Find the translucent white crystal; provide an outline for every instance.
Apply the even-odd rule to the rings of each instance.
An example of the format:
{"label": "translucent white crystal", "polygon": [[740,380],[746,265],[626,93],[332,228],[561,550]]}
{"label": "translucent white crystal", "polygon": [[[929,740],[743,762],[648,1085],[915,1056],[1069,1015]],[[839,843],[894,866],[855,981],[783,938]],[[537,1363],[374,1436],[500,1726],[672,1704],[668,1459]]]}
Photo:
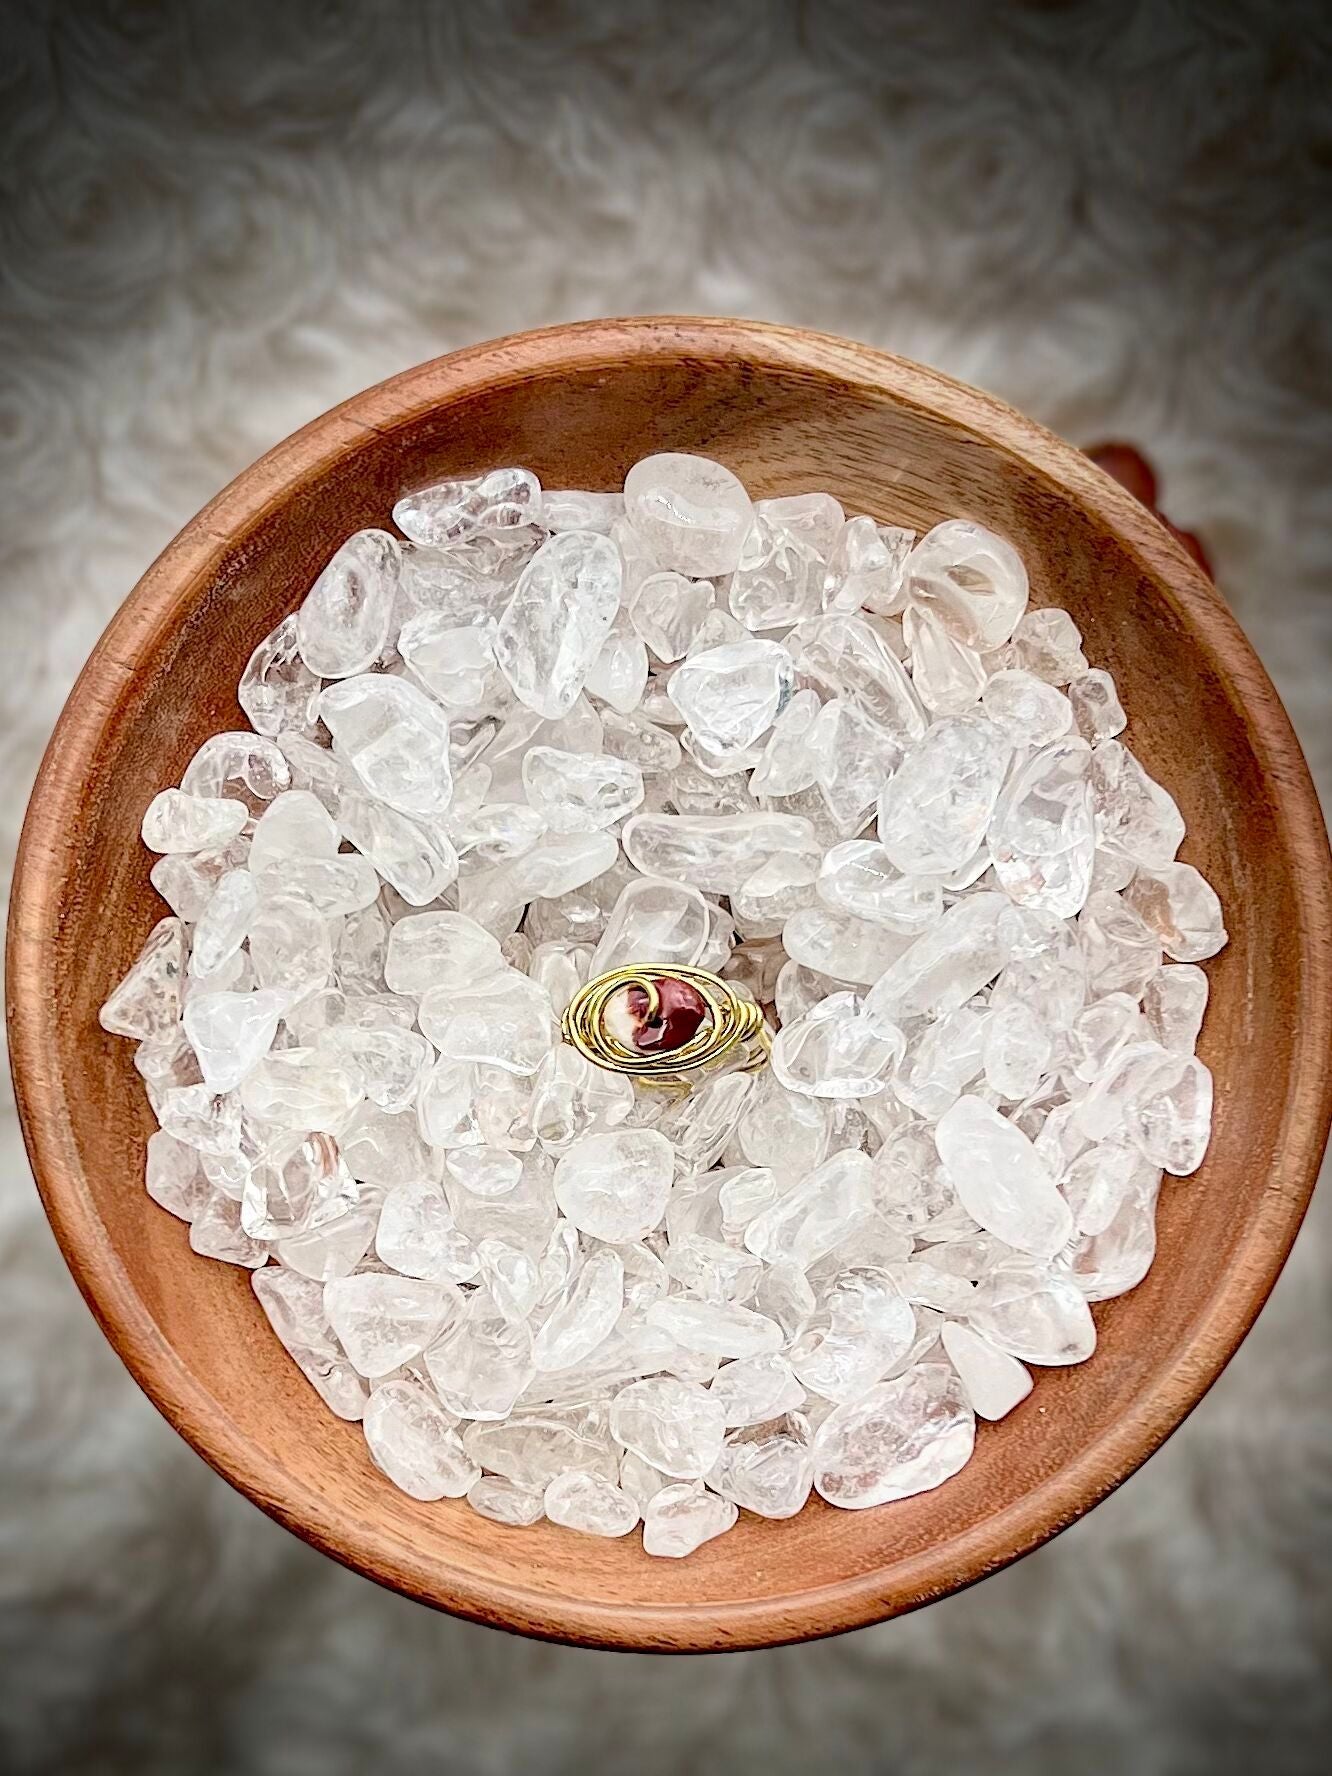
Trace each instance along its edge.
{"label": "translucent white crystal", "polygon": [[422,1280],[446,1283],[469,1282],[475,1278],[480,1265],[472,1241],[459,1231],[440,1185],[427,1180],[414,1180],[395,1185],[384,1198],[375,1239],[375,1249],[381,1261],[400,1274]]}
{"label": "translucent white crystal", "polygon": [[1049,1026],[1030,1004],[1016,1000],[991,1009],[984,1026],[982,1042],[983,1061],[987,1085],[1003,1099],[1019,1100],[1035,1090],[1051,1065],[1053,1042]]}
{"label": "translucent white crystal", "polygon": [[659,662],[671,663],[684,658],[694,644],[713,605],[715,593],[711,581],[690,579],[678,572],[652,573],[638,583],[628,601],[628,615],[634,630]]}
{"label": "translucent white crystal", "polygon": [[608,1247],[591,1253],[564,1290],[533,1340],[533,1361],[539,1371],[562,1371],[573,1367],[589,1356],[612,1330],[622,1311],[624,1299],[624,1270],[620,1255]]}
{"label": "translucent white crystal", "polygon": [[323,1289],[319,1283],[283,1266],[270,1264],[253,1272],[251,1286],[276,1336],[331,1411],[344,1420],[361,1419],[369,1390],[348,1360],[330,1326],[323,1305]]}
{"label": "translucent white crystal", "polygon": [[754,745],[769,729],[793,690],[794,670],[790,654],[780,643],[754,638],[691,655],[676,668],[669,681],[669,695],[693,734],[704,744],[721,754],[737,754]]}
{"label": "translucent white crystal", "polygon": [[874,520],[864,515],[850,517],[821,549],[827,562],[824,601],[827,608],[841,612],[855,612],[862,609],[884,616],[899,612],[906,596],[901,573],[915,541],[914,533],[903,528],[876,524]]}
{"label": "translucent white crystal", "polygon": [[211,992],[193,994],[183,1013],[184,1031],[198,1058],[206,1085],[215,1092],[227,1092],[239,1084],[271,1047],[279,1021],[290,1000],[286,992],[270,989],[262,989],[249,993]]}
{"label": "translucent white crystal", "polygon": [[331,1325],[357,1372],[371,1379],[387,1375],[421,1353],[458,1309],[458,1293],[446,1284],[374,1272],[330,1280],[324,1287],[324,1306]]}
{"label": "translucent white crystal", "polygon": [[610,1428],[614,1438],[663,1473],[678,1479],[702,1478],[716,1462],[725,1436],[725,1412],[722,1402],[697,1384],[664,1375],[633,1382],[616,1393],[610,1407]]}
{"label": "translucent white crystal", "polygon": [[791,1262],[805,1268],[827,1255],[871,1216],[873,1209],[873,1166],[864,1152],[845,1150],[832,1155],[748,1224],[744,1232],[744,1246],[767,1263]]}
{"label": "translucent white crystal", "polygon": [[680,882],[648,877],[629,882],[618,897],[589,965],[590,977],[645,959],[664,967],[696,964],[708,939],[709,923],[708,907],[697,889]]}
{"label": "translucent white crystal", "polygon": [[603,748],[609,755],[635,763],[645,775],[654,777],[673,770],[681,761],[680,744],[673,735],[638,711],[624,715],[608,710],[603,712]]}
{"label": "translucent white crystal", "polygon": [[617,1485],[599,1475],[573,1471],[558,1475],[546,1486],[543,1507],[549,1520],[563,1527],[589,1534],[611,1537],[625,1536],[638,1524],[640,1512],[637,1503]]}
{"label": "translucent white crystal", "polygon": [[620,713],[629,713],[637,708],[643,697],[649,675],[649,661],[645,644],[635,636],[612,631],[605,641],[585,680],[587,693],[603,700]]}
{"label": "translucent white crystal", "polygon": [[1024,1366],[969,1327],[959,1323],[949,1322],[943,1326],[940,1336],[943,1347],[958,1376],[967,1399],[977,1416],[991,1421],[1003,1418],[1032,1391],[1032,1380]]}
{"label": "translucent white crystal", "polygon": [[1092,1353],[1097,1335],[1083,1294],[1072,1280],[1062,1272],[1012,1260],[995,1267],[980,1278],[967,1317],[972,1329],[1003,1351],[1028,1363],[1051,1366],[1084,1362]]}
{"label": "translucent white crystal", "polygon": [[256,732],[272,738],[285,729],[306,733],[313,730],[317,717],[317,702],[322,683],[301,658],[298,620],[294,614],[284,619],[255,649],[241,677],[236,697]]}
{"label": "translucent white crystal", "polygon": [[903,876],[895,868],[881,844],[871,840],[852,839],[831,847],[823,858],[817,883],[818,897],[830,908],[880,925],[903,936],[915,936],[938,919],[943,911],[943,891],[937,879]]}
{"label": "translucent white crystal", "polygon": [[1015,664],[1052,685],[1066,685],[1087,671],[1087,661],[1081,649],[1081,633],[1067,612],[1057,608],[1047,608],[1028,612],[1017,625],[1012,638],[1012,653]]}
{"label": "translucent white crystal", "polygon": [[692,1553],[705,1542],[726,1533],[737,1522],[738,1510],[734,1503],[719,1496],[698,1482],[665,1486],[650,1499],[643,1512],[643,1547],[646,1554],[660,1557],[679,1558]]}
{"label": "translucent white crystal", "polygon": [[1042,748],[1014,773],[1001,794],[988,830],[989,852],[997,879],[1014,902],[1065,917],[1076,915],[1088,897],[1096,847],[1096,837],[1090,780],[1091,749],[1079,738],[1069,736]]}
{"label": "translucent white crystal", "polygon": [[1100,890],[1091,894],[1078,920],[1078,933],[1084,954],[1088,989],[1094,996],[1123,991],[1137,999],[1162,962],[1162,947],[1159,937],[1120,895]]}
{"label": "translucent white crystal", "polygon": [[731,1502],[764,1517],[779,1519],[794,1516],[803,1508],[813,1485],[813,1464],[808,1421],[798,1416],[787,1416],[776,1423],[736,1430],[728,1434],[721,1456],[708,1477],[710,1485]]}
{"label": "translucent white crystal", "polygon": [[340,1154],[336,1141],[328,1134],[300,1131],[280,1135],[268,1145],[248,1173],[241,1201],[241,1225],[254,1238],[274,1240],[315,1231],[330,1222],[338,1220],[359,1202],[360,1192]]}
{"label": "translucent white crystal", "polygon": [[[561,898],[602,875],[615,864],[619,851],[613,834],[594,832],[551,836],[526,853],[491,870],[475,872],[466,877],[461,889],[462,910],[482,924],[500,923],[511,931],[524,905],[533,900]],[[537,931],[529,916],[528,932],[541,942],[553,934]]]}
{"label": "translucent white crystal", "polygon": [[540,1521],[544,1514],[543,1493],[521,1487],[503,1477],[483,1474],[471,1487],[466,1495],[468,1503],[479,1515],[512,1527],[526,1527]]}
{"label": "translucent white crystal", "polygon": [[794,624],[815,613],[820,605],[826,566],[814,545],[778,522],[757,514],[743,541],[738,562],[729,582],[728,600],[731,611],[747,630],[762,630]]}
{"label": "translucent white crystal", "polygon": [[182,1220],[193,1221],[212,1191],[197,1150],[159,1129],[147,1141],[145,1182],[149,1196],[162,1207]]}
{"label": "translucent white crystal", "polygon": [[727,1358],[752,1357],[776,1352],[782,1345],[781,1329],[776,1322],[741,1305],[695,1300],[676,1296],[653,1303],[647,1310],[646,1322],[666,1332],[685,1349],[698,1351],[705,1355]]}
{"label": "translucent white crystal", "polygon": [[812,825],[799,816],[766,813],[743,817],[678,816],[666,814],[636,814],[626,822],[621,837],[626,856],[641,873],[685,882],[707,894],[729,894],[739,890],[766,860],[780,853],[807,859],[816,870],[820,852]]}
{"label": "translucent white crystal", "polygon": [[939,1155],[963,1206],[979,1225],[1019,1251],[1048,1259],[1056,1255],[1073,1235],[1073,1217],[1052,1175],[1024,1132],[977,1096],[964,1095],[941,1116],[935,1134]]}
{"label": "translucent white crystal", "polygon": [[1216,954],[1228,941],[1218,895],[1202,875],[1191,865],[1175,862],[1156,870],[1140,868],[1124,894],[1124,899],[1160,939],[1167,955],[1177,962],[1194,963]]}
{"label": "translucent white crystal", "polygon": [[1070,682],[1067,695],[1077,730],[1089,743],[1096,745],[1121,733],[1127,724],[1125,713],[1119,700],[1114,680],[1108,672],[1093,668]]}
{"label": "translucent white crystal", "polygon": [[866,986],[876,981],[904,952],[911,940],[879,924],[863,920],[820,903],[794,913],[785,923],[782,934],[784,948],[794,961],[836,979]]}
{"label": "translucent white crystal", "polygon": [[540,813],[551,831],[563,833],[591,832],[611,826],[632,812],[643,800],[643,776],[637,765],[607,756],[590,757],[547,747],[533,746],[523,758],[523,783],[529,802]]}
{"label": "translucent white crystal", "polygon": [[975,1431],[974,1414],[951,1367],[923,1363],[900,1377],[879,1383],[858,1399],[837,1407],[821,1424],[814,1439],[815,1488],[829,1502],[847,1509],[860,1509],[934,1489],[961,1469],[972,1453]]}
{"label": "translucent white crystal", "polygon": [[130,969],[99,1010],[99,1023],[107,1032],[144,1041],[174,1032],[180,1018],[182,978],[185,970],[185,935],[180,919],[173,917],[160,920],[151,932]]}
{"label": "translucent white crystal", "polygon": [[779,714],[766,739],[762,756],[751,773],[750,786],[754,795],[786,796],[808,788],[816,781],[818,760],[809,743],[812,730],[822,706],[817,693],[811,689],[803,689],[796,692]]}
{"label": "translucent white crystal", "polygon": [[1027,608],[1028,581],[1025,567],[1014,546],[983,527],[970,521],[955,519],[942,522],[926,533],[907,558],[901,574],[911,602],[934,613],[947,632],[960,642],[983,653],[995,650],[1009,640]]}
{"label": "translucent white crystal", "polygon": [[874,1022],[893,1024],[904,1018],[926,1015],[937,1017],[961,1005],[999,973],[1008,958],[1010,940],[1004,922],[1012,907],[1002,894],[979,893],[959,901],[897,957],[867,994],[864,1007]]}
{"label": "translucent white crystal", "polygon": [[743,485],[727,468],[704,457],[681,453],[666,453],[644,457],[629,470],[624,483],[625,512],[630,525],[661,567],[695,577],[732,573],[739,564],[744,541],[753,522],[753,507]]}
{"label": "translucent white crystal", "polygon": [[783,1026],[773,1042],[772,1065],[776,1077],[792,1091],[829,1099],[870,1097],[883,1089],[888,1074],[900,1059],[905,1046],[901,1032],[884,1022],[872,1023],[863,1016],[860,1002],[854,993],[833,993],[818,1003],[802,1018]]}
{"label": "translucent white crystal", "polygon": [[571,711],[614,623],[619,606],[623,570],[620,554],[611,539],[588,532],[571,532],[550,537],[522,571],[495,633],[495,653],[500,668],[518,700],[547,719],[558,719]]}
{"label": "translucent white crystal", "polygon": [[[332,970],[332,946],[327,915],[310,894],[296,886],[270,892],[270,879],[260,878],[261,898],[248,923],[249,952],[260,988],[285,994],[291,1003],[325,986]],[[281,869],[271,879],[274,883],[285,879]]]}
{"label": "translucent white crystal", "polygon": [[615,1244],[638,1241],[660,1224],[669,1197],[675,1161],[673,1148],[663,1135],[653,1129],[625,1129],[583,1135],[561,1155],[554,1172],[554,1193],[561,1211],[575,1226],[592,1237]]}
{"label": "translucent white crystal", "polygon": [[612,523],[623,514],[623,499],[620,493],[545,489],[542,494],[540,516],[541,525],[552,531],[579,530],[607,531]]}
{"label": "translucent white crystal", "polygon": [[899,743],[852,702],[836,697],[823,706],[811,728],[806,743],[814,757],[817,783],[834,821],[849,833],[859,829],[903,755]]}
{"label": "translucent white crystal", "polygon": [[371,529],[355,533],[338,550],[313,585],[296,615],[301,657],[311,673],[324,678],[338,679],[367,671],[382,652],[387,642],[402,564],[400,543],[386,532]]}
{"label": "translucent white crystal", "polygon": [[861,1397],[910,1352],[916,1333],[915,1313],[894,1282],[883,1274],[848,1271],[837,1277],[789,1350],[790,1363],[801,1384],[818,1397],[843,1404]]}
{"label": "translucent white crystal", "polygon": [[965,863],[983,841],[1001,791],[1013,749],[1000,729],[980,715],[965,715],[938,721],[910,752],[883,791],[879,801],[878,836],[892,864],[905,874],[944,874]]}
{"label": "translucent white crystal", "polygon": [[214,1189],[197,1211],[190,1225],[189,1242],[192,1250],[202,1256],[254,1270],[266,1263],[270,1249],[268,1244],[254,1239],[240,1225],[240,1204],[222,1189]]}
{"label": "translucent white crystal", "polygon": [[1201,1164],[1210,1138],[1213,1091],[1210,1069],[1192,1055],[1172,1054],[1153,1066],[1134,1092],[1125,1114],[1126,1131],[1152,1163],[1177,1176],[1187,1176]]}
{"label": "translucent white crystal", "polygon": [[148,849],[161,853],[192,853],[223,848],[239,834],[250,816],[245,802],[228,798],[196,796],[177,789],[166,789],[154,797],[143,817],[142,838]]}
{"label": "translucent white crystal", "polygon": [[913,685],[926,709],[935,717],[960,714],[974,706],[987,680],[980,654],[950,633],[935,610],[927,606],[909,605],[903,617],[903,635],[911,660]]}
{"label": "translucent white crystal", "polygon": [[192,976],[205,977],[213,975],[235,956],[246,937],[258,905],[258,892],[254,879],[247,870],[236,869],[220,877],[195,930],[191,950],[189,969]]}
{"label": "translucent white crystal", "polygon": [[1067,735],[1074,722],[1069,696],[1022,669],[1012,668],[995,672],[985,684],[981,697],[984,714],[1001,729],[1016,746],[1039,747]]}
{"label": "translucent white crystal", "polygon": [[392,992],[421,996],[435,989],[462,988],[502,969],[499,943],[488,931],[461,913],[452,911],[434,911],[410,915],[395,922],[390,933],[385,966],[385,980]]}
{"label": "translucent white crystal", "polygon": [[452,797],[448,718],[439,704],[405,680],[375,673],[348,677],[324,690],[320,699],[320,715],[334,736],[335,750],[346,760],[371,795],[403,814],[420,818],[444,813]]}
{"label": "translucent white crystal", "polygon": [[1209,986],[1206,974],[1199,968],[1189,965],[1161,967],[1148,981],[1143,991],[1143,1008],[1154,1036],[1168,1050],[1191,1054],[1195,1047],[1208,1000]]}
{"label": "translucent white crystal", "polygon": [[470,984],[460,983],[431,989],[423,997],[419,1012],[422,1031],[446,1059],[490,1064],[516,1074],[533,1074],[555,1041],[555,1023],[549,997],[537,983],[513,969],[500,969]]}
{"label": "translucent white crystal", "polygon": [[365,1406],[363,1426],[371,1457],[396,1485],[413,1498],[430,1501],[446,1497],[462,1497],[480,1476],[480,1470],[467,1454],[450,1415],[419,1381],[404,1378],[388,1380],[373,1390]]}
{"label": "translucent white crystal", "polygon": [[481,532],[502,531],[525,525],[541,517],[541,488],[534,474],[522,468],[500,467],[474,477],[447,480],[403,497],[394,506],[393,519],[406,536],[422,546],[443,547],[465,540]]}
{"label": "translucent white crystal", "polygon": [[1109,739],[1094,748],[1091,775],[1099,844],[1143,867],[1160,870],[1173,861],[1185,834],[1184,822],[1171,795],[1151,778],[1133,754],[1117,740]]}

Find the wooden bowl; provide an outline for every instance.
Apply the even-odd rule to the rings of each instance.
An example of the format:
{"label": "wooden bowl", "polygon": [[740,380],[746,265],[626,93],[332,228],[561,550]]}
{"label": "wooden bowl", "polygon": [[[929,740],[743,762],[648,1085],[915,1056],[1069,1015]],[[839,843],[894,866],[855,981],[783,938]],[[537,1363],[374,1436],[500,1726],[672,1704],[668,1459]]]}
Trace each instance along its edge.
{"label": "wooden bowl", "polygon": [[[650,1650],[749,1648],[851,1629],[914,1607],[991,1573],[1073,1522],[1134,1470],[1184,1418],[1233,1354],[1272,1286],[1303,1216],[1328,1126],[1330,868],[1322,821],[1301,752],[1270,682],[1218,595],[1151,515],[1071,447],[993,399],[928,370],[828,336],[729,321],[642,319],[555,328],[462,351],[391,379],[312,423],[238,478],[183,530],[131,593],[84,668],[49,745],[23,832],[9,931],[9,1020],[19,1106],[36,1180],[69,1266],[105,1332],[152,1402],[224,1477],[289,1528],[351,1567],[426,1602],[485,1623],[583,1644]],[[1132,746],[1178,799],[1190,827],[1184,852],[1218,887],[1232,938],[1215,964],[1201,1051],[1217,1077],[1216,1130],[1203,1170],[1161,1194],[1159,1258],[1140,1288],[1097,1309],[1101,1346],[1084,1367],[1041,1371],[1033,1397],[1001,1424],[981,1428],[973,1461],[941,1490],[864,1513],[811,1505],[791,1522],[753,1519],[681,1563],[646,1558],[636,1537],[607,1543],[548,1526],[511,1530],[478,1517],[462,1502],[419,1504],[398,1493],[370,1463],[359,1429],[331,1416],[272,1337],[243,1271],[192,1255],[185,1226],[152,1204],[142,1186],[144,1143],[153,1125],[127,1043],[100,1032],[95,1011],[161,912],[137,835],[143,809],[213,731],[239,725],[234,686],[251,648],[301,597],[335,546],[355,527],[384,524],[403,490],[503,462],[530,464],[546,484],[615,488],[637,456],[673,448],[716,455],[763,496],[830,488],[849,509],[923,528],[948,515],[976,518],[1013,540],[1029,564],[1036,602],[1065,604],[1085,632],[1089,658],[1113,671],[1130,712]]]}

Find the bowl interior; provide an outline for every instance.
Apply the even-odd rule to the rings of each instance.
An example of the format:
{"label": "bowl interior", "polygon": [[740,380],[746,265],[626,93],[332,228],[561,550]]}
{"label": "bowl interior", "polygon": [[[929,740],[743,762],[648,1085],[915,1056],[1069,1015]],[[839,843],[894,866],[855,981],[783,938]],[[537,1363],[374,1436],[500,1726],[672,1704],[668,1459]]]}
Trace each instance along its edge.
{"label": "bowl interior", "polygon": [[[596,1643],[669,1648],[757,1644],[845,1628],[898,1611],[980,1576],[1071,1521],[1152,1451],[1215,1376],[1256,1312],[1294,1235],[1323,1136],[1324,975],[1306,939],[1311,901],[1325,895],[1325,849],[1300,757],[1266,679],[1210,589],[1146,514],[1070,450],[984,396],[859,347],[736,324],[636,323],[565,329],[441,360],[371,391],[280,446],[200,515],[145,578],[88,664],[43,769],[25,840],[10,950],[16,1072],[39,1182],[73,1270],[115,1344],[160,1407],[220,1470],[291,1527],[375,1577],[484,1621]],[[1138,1290],[1096,1309],[1101,1346],[1079,1369],[1040,1371],[1033,1395],[1001,1425],[981,1427],[974,1460],[940,1491],[862,1514],[812,1505],[789,1523],[752,1519],[682,1563],[647,1559],[635,1538],[604,1543],[547,1526],[514,1531],[480,1519],[462,1502],[422,1505],[399,1494],[369,1462],[359,1429],[332,1418],[273,1339],[242,1271],[192,1255],[185,1226],[151,1204],[142,1187],[143,1145],[153,1126],[126,1042],[101,1034],[95,1010],[161,912],[136,833],[145,806],[214,731],[243,724],[233,692],[249,650],[296,604],[334,547],[355,527],[386,524],[399,493],[448,474],[521,461],[550,485],[614,488],[637,456],[668,447],[716,455],[761,496],[828,488],[851,510],[923,529],[947,515],[976,518],[1012,540],[1028,561],[1035,602],[1065,604],[1085,633],[1088,658],[1114,673],[1130,716],[1129,742],[1180,803],[1190,829],[1184,852],[1219,889],[1232,941],[1209,967],[1213,996],[1200,1047],[1218,1082],[1214,1142],[1201,1172],[1161,1194],[1158,1261]]]}

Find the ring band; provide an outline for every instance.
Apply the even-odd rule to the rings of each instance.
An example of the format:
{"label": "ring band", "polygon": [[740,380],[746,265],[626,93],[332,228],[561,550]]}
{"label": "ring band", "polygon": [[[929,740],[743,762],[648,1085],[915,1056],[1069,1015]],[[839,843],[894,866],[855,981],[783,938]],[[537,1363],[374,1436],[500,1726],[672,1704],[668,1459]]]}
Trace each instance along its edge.
{"label": "ring band", "polygon": [[573,997],[560,1020],[562,1037],[593,1065],[659,1086],[690,1086],[726,1057],[743,1048],[743,1056],[736,1056],[739,1070],[752,1071],[764,1065],[770,1052],[770,1039],[761,1008],[718,975],[694,966],[639,964],[614,969],[586,983]]}

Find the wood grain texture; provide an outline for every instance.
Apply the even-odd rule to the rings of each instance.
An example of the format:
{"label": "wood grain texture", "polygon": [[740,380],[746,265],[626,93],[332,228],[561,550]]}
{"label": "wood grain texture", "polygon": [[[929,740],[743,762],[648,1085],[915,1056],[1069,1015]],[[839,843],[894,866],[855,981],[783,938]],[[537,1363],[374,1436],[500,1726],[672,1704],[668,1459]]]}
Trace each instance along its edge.
{"label": "wood grain texture", "polygon": [[[1300,749],[1269,680],[1214,590],[1152,516],[1076,451],[990,397],[868,348],[808,333],[729,321],[640,319],[551,329],[454,354],[387,381],[306,427],[237,479],[182,531],[135,588],[85,666],[48,748],[23,831],[8,933],[8,1021],[19,1108],[38,1186],[70,1268],[110,1341],[157,1407],[222,1475],[285,1525],[352,1567],[425,1602],[498,1626],[590,1645],[648,1650],[710,1650],[774,1644],[853,1628],[910,1609],[986,1575],[1064,1528],[1131,1473],[1176,1427],[1231,1357],[1272,1286],[1305,1210],[1328,1129],[1332,959],[1328,843]],[[976,518],[1012,539],[1029,564],[1035,602],[1065,604],[1084,631],[1089,658],[1114,672],[1130,714],[1132,746],[1177,797],[1190,828],[1184,852],[1219,889],[1232,942],[1209,968],[1213,995],[1200,1049],[1218,1084],[1214,1140],[1202,1171],[1162,1192],[1157,1263],[1137,1291],[1096,1309],[1101,1345],[1084,1367],[1040,1372],[1034,1394],[1003,1423],[981,1427],[974,1461],[940,1491],[866,1513],[837,1512],[817,1501],[788,1523],[752,1519],[682,1563],[647,1559],[635,1538],[605,1543],[550,1527],[504,1529],[455,1502],[425,1505],[398,1494],[369,1462],[359,1430],[331,1417],[271,1336],[242,1271],[193,1256],[184,1225],[155,1207],[142,1189],[143,1146],[152,1124],[127,1043],[100,1032],[95,1010],[161,912],[136,835],[143,809],[211,732],[241,723],[233,689],[250,648],[296,604],[336,544],[354,527],[386,523],[397,495],[446,474],[520,460],[549,484],[613,488],[636,457],[655,449],[699,449],[728,463],[758,495],[829,488],[851,509],[922,528],[948,515]]]}

